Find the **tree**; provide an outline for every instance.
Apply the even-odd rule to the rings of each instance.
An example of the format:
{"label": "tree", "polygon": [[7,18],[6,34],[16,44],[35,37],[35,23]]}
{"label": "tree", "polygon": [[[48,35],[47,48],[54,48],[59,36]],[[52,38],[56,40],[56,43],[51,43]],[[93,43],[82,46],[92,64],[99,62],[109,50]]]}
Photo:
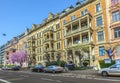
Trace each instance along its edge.
{"label": "tree", "polygon": [[22,63],[27,61],[28,60],[27,55],[25,51],[18,51],[16,52],[15,52],[11,54],[10,53],[9,59],[10,63],[14,63],[13,64],[16,62],[22,64]]}
{"label": "tree", "polygon": [[106,51],[110,59],[112,60],[112,56],[114,55],[115,47],[113,47],[113,50],[110,46],[108,50],[107,48]]}
{"label": "tree", "polygon": [[80,66],[83,64],[81,63],[84,55],[82,54],[85,52],[89,53],[87,52],[89,52],[89,47],[87,46],[76,46],[75,45],[74,50],[79,50],[76,54],[79,58]]}

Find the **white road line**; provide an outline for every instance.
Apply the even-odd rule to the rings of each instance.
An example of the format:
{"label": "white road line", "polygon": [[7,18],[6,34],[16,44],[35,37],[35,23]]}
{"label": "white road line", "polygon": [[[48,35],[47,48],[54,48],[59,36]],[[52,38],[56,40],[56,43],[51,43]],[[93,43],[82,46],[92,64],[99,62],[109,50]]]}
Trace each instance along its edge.
{"label": "white road line", "polygon": [[8,83],[13,83],[6,80],[0,79],[1,82]]}
{"label": "white road line", "polygon": [[27,75],[19,75],[22,77],[30,77]]}
{"label": "white road line", "polygon": [[61,82],[63,81],[57,80],[50,79],[44,78],[40,78],[43,80],[52,81]]}
{"label": "white road line", "polygon": [[94,78],[95,80],[99,80],[110,81],[118,82],[119,81],[120,83],[120,80],[109,79],[105,79],[101,78],[103,79],[99,78]]}
{"label": "white road line", "polygon": [[7,79],[7,80],[12,81],[23,80],[25,78],[15,78],[11,79]]}

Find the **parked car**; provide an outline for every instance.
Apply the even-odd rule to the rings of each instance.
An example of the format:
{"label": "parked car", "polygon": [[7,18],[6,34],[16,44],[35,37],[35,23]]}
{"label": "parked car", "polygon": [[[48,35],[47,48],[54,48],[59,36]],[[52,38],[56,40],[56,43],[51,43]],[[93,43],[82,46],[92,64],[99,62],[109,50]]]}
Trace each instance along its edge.
{"label": "parked car", "polygon": [[13,65],[12,70],[20,70],[21,68],[21,66],[14,66]]}
{"label": "parked car", "polygon": [[115,75],[118,76],[119,75],[120,77],[120,64],[115,64],[107,68],[104,68],[98,71],[98,73],[102,75],[103,76]]}
{"label": "parked car", "polygon": [[4,66],[0,69],[5,70],[11,70],[13,68],[6,66]]}
{"label": "parked car", "polygon": [[63,72],[64,68],[63,70],[63,67],[57,66],[49,66],[43,70],[45,71],[43,72],[53,72],[51,73]]}
{"label": "parked car", "polygon": [[38,65],[34,66],[32,69],[31,68],[32,72],[43,72],[44,70],[44,66],[40,65]]}
{"label": "parked car", "polygon": [[75,70],[75,64],[67,64],[66,67],[70,70]]}

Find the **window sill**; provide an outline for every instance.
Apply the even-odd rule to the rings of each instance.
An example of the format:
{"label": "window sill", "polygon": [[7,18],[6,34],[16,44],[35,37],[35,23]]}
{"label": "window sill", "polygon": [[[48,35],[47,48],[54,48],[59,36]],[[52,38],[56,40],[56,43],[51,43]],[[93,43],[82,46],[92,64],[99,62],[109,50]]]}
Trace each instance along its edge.
{"label": "window sill", "polygon": [[101,44],[106,42],[104,40],[102,41],[97,41],[97,44]]}
{"label": "window sill", "polygon": [[111,39],[111,41],[118,40],[120,40],[120,36],[119,38],[115,38]]}

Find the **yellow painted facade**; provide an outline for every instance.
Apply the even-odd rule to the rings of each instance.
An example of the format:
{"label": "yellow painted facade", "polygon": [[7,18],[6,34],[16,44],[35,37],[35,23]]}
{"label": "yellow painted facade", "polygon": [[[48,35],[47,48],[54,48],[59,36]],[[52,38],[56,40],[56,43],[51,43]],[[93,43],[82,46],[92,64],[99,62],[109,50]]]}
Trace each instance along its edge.
{"label": "yellow painted facade", "polygon": [[[86,60],[90,62],[89,65],[92,66],[98,66],[100,60],[103,60],[109,58],[107,53],[106,50],[110,47],[116,47],[117,51],[114,51],[115,55],[117,52],[119,55],[119,49],[120,39],[119,37],[120,31],[116,33],[119,33],[116,38],[115,33],[115,29],[116,27],[119,31],[120,21],[114,22],[112,22],[112,12],[119,11],[120,4],[120,0],[118,0],[118,4],[111,6],[111,2],[108,0],[87,0],[89,1],[82,3],[84,4],[80,4],[80,2],[77,2],[75,7],[71,6],[65,9],[61,12],[55,15],[51,13],[49,13],[47,18],[43,20],[44,21],[40,24],[33,24],[31,29],[28,29],[26,35],[22,38],[20,39],[18,43],[7,48],[6,50],[8,50],[11,48],[15,48],[19,50],[22,49],[26,50],[29,57],[29,62],[31,65],[40,64],[45,64],[46,62],[55,61],[59,59],[62,60],[66,61],[68,63],[75,63],[77,67],[78,66],[82,66],[82,65],[85,59]],[[113,59],[115,59],[114,56]]]}

